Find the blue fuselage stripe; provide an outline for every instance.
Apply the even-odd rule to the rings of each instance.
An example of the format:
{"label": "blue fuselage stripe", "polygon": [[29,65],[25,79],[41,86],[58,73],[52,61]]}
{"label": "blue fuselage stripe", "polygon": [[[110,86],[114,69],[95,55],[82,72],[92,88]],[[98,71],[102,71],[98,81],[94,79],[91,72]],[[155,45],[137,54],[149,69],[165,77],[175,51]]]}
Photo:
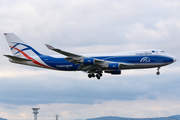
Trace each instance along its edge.
{"label": "blue fuselage stripe", "polygon": [[[136,64],[140,65],[140,64],[144,65],[144,64],[148,65],[155,64],[166,64],[171,63],[173,62],[173,58],[165,56],[155,55],[152,55],[148,56],[108,56],[96,57],[92,57],[90,58],[95,58],[103,60],[105,60],[113,62],[127,63],[132,64]],[[43,55],[39,55],[39,56],[43,62],[44,62],[48,65],[54,68],[61,70],[73,71],[78,70],[78,66],[81,64],[76,65],[73,63],[69,62],[63,58],[56,58],[49,56]],[[149,58],[147,59],[142,59],[144,58]]]}

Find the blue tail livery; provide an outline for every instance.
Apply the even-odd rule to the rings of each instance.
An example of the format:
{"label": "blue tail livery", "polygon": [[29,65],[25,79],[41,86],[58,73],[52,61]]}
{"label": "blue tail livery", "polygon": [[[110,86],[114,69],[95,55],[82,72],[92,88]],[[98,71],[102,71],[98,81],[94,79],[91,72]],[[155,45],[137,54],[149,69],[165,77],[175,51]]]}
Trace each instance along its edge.
{"label": "blue tail livery", "polygon": [[157,68],[157,73],[155,74],[159,75],[160,74],[159,69],[163,66],[169,65],[170,64],[176,61],[176,58],[162,50],[158,49],[139,50],[127,52],[119,53],[87,54],[80,55],[78,54],[68,52],[54,47],[50,45],[46,44],[47,48],[60,54],[62,54],[57,57],[55,57],[41,54],[23,41],[13,33],[4,33],[6,39],[8,43],[13,55],[3,55],[10,59],[10,62],[20,64],[38,67],[51,69],[55,70],[70,71],[83,71],[87,73],[88,73],[88,77],[91,78],[95,77],[98,79],[102,78],[103,73],[108,73],[114,75],[120,75],[122,70],[131,69]]}

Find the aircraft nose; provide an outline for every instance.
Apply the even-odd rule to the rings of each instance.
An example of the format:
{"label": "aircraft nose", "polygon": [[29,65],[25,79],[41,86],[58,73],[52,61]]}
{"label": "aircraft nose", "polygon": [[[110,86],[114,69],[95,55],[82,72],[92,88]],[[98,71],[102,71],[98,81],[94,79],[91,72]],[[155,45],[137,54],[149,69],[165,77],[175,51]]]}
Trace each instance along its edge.
{"label": "aircraft nose", "polygon": [[175,62],[177,60],[174,56],[173,58],[173,62]]}

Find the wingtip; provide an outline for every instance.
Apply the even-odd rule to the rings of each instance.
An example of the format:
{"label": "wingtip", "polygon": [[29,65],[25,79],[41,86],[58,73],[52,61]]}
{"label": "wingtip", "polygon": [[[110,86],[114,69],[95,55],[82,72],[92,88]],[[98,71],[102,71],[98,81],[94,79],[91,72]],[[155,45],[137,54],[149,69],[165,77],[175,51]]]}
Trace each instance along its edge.
{"label": "wingtip", "polygon": [[45,44],[46,48],[48,45],[49,44]]}
{"label": "wingtip", "polygon": [[48,44],[45,44],[45,46],[49,49],[55,49],[55,48]]}

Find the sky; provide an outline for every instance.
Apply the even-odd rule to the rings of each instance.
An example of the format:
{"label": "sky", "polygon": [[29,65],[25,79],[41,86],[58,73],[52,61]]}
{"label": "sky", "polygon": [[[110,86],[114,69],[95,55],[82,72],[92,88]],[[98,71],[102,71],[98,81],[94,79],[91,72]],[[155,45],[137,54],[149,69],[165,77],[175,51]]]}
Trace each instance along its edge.
{"label": "sky", "polygon": [[[159,117],[163,117],[180,114],[180,108],[180,56],[179,51],[180,47],[180,1],[176,0],[84,0],[0,0],[0,51],[1,55],[0,60],[0,117],[10,120],[33,120],[32,107],[39,107],[38,120],[54,120],[57,113],[60,119],[67,120],[75,120],[107,116],[132,117],[136,118]],[[108,74],[104,74],[101,80],[93,79],[89,79],[85,73],[81,72],[70,72],[56,71],[45,69],[37,68],[10,63],[8,59],[2,55],[7,54],[12,55],[3,33],[14,33],[27,43],[35,48],[39,53],[57,55],[59,54],[49,50],[43,44],[49,44],[61,49],[78,54],[95,53],[116,53],[144,49],[151,49],[155,48],[164,50],[177,58],[176,62],[168,66],[160,68],[161,75],[156,75],[157,68],[138,70],[123,70],[121,75],[112,76]]]}

